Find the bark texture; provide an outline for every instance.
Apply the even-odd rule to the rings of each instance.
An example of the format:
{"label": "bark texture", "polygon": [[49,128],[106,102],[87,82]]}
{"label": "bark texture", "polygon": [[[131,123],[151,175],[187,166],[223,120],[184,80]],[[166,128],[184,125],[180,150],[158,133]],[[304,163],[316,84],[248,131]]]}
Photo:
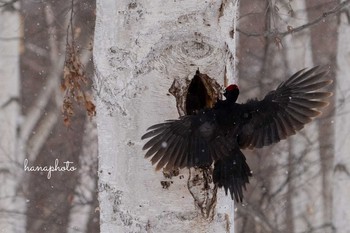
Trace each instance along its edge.
{"label": "bark texture", "polygon": [[[94,59],[96,72],[97,118],[99,149],[99,198],[101,214],[101,232],[233,232],[233,206],[231,200],[222,196],[220,191],[217,207],[212,218],[203,218],[203,210],[208,207],[195,203],[187,187],[188,170],[183,170],[171,178],[165,176],[160,172],[155,172],[150,162],[143,158],[141,136],[149,125],[169,119],[177,118],[183,111],[180,104],[192,77],[197,69],[213,78],[220,84],[232,82],[235,76],[234,64],[235,44],[235,16],[237,12],[237,2],[225,0],[219,1],[202,1],[198,0],[184,1],[129,1],[97,0],[97,15],[94,45]],[[172,96],[169,92],[170,87],[178,91]]]}

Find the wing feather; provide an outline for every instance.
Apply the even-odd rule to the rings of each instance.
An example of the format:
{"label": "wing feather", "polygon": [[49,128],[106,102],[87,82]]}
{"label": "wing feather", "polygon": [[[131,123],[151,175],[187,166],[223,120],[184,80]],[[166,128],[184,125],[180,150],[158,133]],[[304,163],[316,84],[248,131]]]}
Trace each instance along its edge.
{"label": "wing feather", "polygon": [[171,169],[187,167],[194,167],[207,166],[211,165],[214,161],[229,155],[229,153],[237,144],[233,145],[233,140],[229,137],[225,137],[227,130],[219,125],[216,119],[215,115],[217,110],[212,109],[209,111],[202,111],[200,114],[184,116],[177,120],[170,120],[163,123],[154,125],[148,128],[148,131],[140,138],[148,140],[143,147],[144,150],[147,150],[145,154],[145,158],[150,158],[151,163],[156,165],[156,170],[163,168],[167,170]]}
{"label": "wing feather", "polygon": [[321,115],[320,109],[328,105],[326,99],[333,93],[319,90],[331,84],[332,80],[326,79],[326,71],[318,71],[319,67],[315,67],[308,70],[304,69],[297,72],[284,82],[281,83],[276,90],[268,93],[262,101],[251,100],[244,104],[239,105],[238,110],[245,115],[249,115],[249,118],[242,118],[242,122],[240,125],[240,132],[238,136],[238,141],[241,148],[258,148],[275,143],[292,135],[303,128],[305,124],[309,123],[315,117]]}

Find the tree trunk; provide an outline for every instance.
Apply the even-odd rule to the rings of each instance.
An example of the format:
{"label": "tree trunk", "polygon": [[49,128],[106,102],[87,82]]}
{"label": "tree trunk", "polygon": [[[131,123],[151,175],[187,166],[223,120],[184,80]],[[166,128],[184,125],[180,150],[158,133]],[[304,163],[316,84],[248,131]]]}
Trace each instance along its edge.
{"label": "tree trunk", "polygon": [[95,216],[97,214],[91,214],[96,212],[94,204],[94,196],[96,188],[97,178],[97,143],[96,126],[94,121],[86,120],[85,122],[83,142],[82,143],[82,149],[79,161],[80,162],[79,181],[75,189],[75,194],[73,200],[72,209],[70,210],[69,225],[67,228],[67,233],[84,232],[88,232],[89,228],[89,225]]}
{"label": "tree trunk", "polygon": [[[201,206],[195,203],[187,188],[188,170],[184,169],[171,178],[167,178],[160,172],[155,172],[151,163],[143,158],[144,153],[141,149],[143,145],[140,138],[148,126],[169,119],[177,119],[178,113],[184,113],[182,109],[187,87],[196,70],[208,75],[222,85],[226,82],[232,82],[234,77],[235,33],[235,22],[238,2],[225,0],[219,1],[202,1],[198,0],[165,2],[161,0],[147,1],[132,1],[122,0],[117,2],[110,0],[99,0],[97,4],[97,14],[94,47],[94,59],[96,71],[97,117],[99,148],[99,197],[101,216],[101,232],[233,232],[233,202],[228,198],[222,196],[222,191],[215,211],[210,219],[203,218],[203,208],[214,208],[216,202],[211,202],[212,206]],[[174,93],[176,98],[170,95],[169,89],[172,85]]]}
{"label": "tree trunk", "polygon": [[[319,141],[320,151],[321,173],[322,177],[323,221],[325,225],[330,225],[332,218],[332,196],[334,145],[334,109],[335,103],[334,98],[329,98],[328,100],[330,104],[328,108],[325,108],[322,112],[322,116],[318,120]],[[336,67],[337,45],[338,38],[337,27],[337,17],[327,19],[327,23],[318,24],[310,28],[312,44],[312,49],[314,64],[317,65],[329,65],[330,69],[328,75],[331,78],[336,77]],[[310,10],[308,11],[309,19],[311,20],[319,17],[324,12],[329,10],[331,3],[327,0],[313,0],[305,2]],[[334,84],[331,88],[330,90],[334,90]]]}
{"label": "tree trunk", "polygon": [[20,186],[23,172],[23,164],[24,158],[16,154],[17,126],[20,115],[19,108],[19,40],[21,32],[20,21],[19,16],[17,11],[7,11],[1,8],[0,13],[0,49],[1,53],[0,62],[0,130],[0,178],[1,182],[0,197],[0,211],[1,209],[0,227],[1,231],[10,233],[14,232],[18,233],[25,232],[25,204],[22,189]]}
{"label": "tree trunk", "polygon": [[350,231],[349,227],[350,213],[350,198],[349,200],[350,184],[349,180],[350,174],[350,158],[349,154],[350,148],[350,139],[349,134],[350,124],[349,117],[350,105],[348,96],[350,88],[349,76],[350,70],[349,71],[350,64],[349,59],[350,47],[349,43],[350,37],[350,30],[347,19],[344,14],[341,18],[338,30],[339,35],[338,38],[338,43],[337,66],[338,68],[336,84],[335,84],[337,88],[335,97],[336,101],[335,135],[334,148],[335,151],[333,177],[333,225],[336,232],[340,232],[349,233]]}
{"label": "tree trunk", "polygon": [[[293,193],[292,202],[293,212],[294,232],[301,232],[310,230],[323,224],[323,219],[322,189],[320,171],[321,169],[319,161],[319,148],[317,124],[314,121],[306,126],[304,130],[290,140],[291,151],[293,158],[292,162],[294,166],[292,183],[293,189],[288,191]],[[314,66],[312,56],[312,48],[311,43],[310,30],[306,29],[296,35],[292,34],[285,37],[285,43],[289,48],[286,53],[289,69],[292,71]],[[299,9],[295,13],[294,18],[289,21],[290,25],[301,25],[309,22],[305,2],[307,1],[298,1],[293,4],[293,9]]]}

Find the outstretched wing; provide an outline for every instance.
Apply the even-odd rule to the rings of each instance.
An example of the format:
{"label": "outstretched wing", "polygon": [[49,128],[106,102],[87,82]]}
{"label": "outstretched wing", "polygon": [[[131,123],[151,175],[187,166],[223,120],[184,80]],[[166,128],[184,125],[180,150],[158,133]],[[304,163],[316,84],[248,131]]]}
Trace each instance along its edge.
{"label": "outstretched wing", "polygon": [[292,135],[303,128],[305,124],[310,122],[315,117],[321,114],[319,109],[328,105],[325,99],[333,94],[332,93],[318,90],[332,83],[332,81],[325,78],[326,71],[318,72],[318,66],[307,70],[303,69],[296,73],[287,80],[279,85],[277,89],[268,93],[263,100],[259,101],[255,100],[251,100],[244,104],[238,106],[239,111],[242,113],[240,117],[241,121],[241,128],[238,134],[238,142],[241,148],[258,148],[275,143]]}
{"label": "outstretched wing", "polygon": [[176,168],[208,166],[212,164],[212,162],[229,155],[229,153],[234,145],[232,137],[226,137],[226,131],[220,128],[216,121],[215,114],[215,110],[211,109],[196,115],[191,115],[185,116],[177,120],[170,120],[163,123],[154,125],[149,128],[147,133],[143,135],[141,139],[151,138],[143,147],[144,150],[148,150],[146,153],[145,158],[151,158],[152,165],[153,164],[157,163],[156,169],[158,170],[164,167],[167,170]]}

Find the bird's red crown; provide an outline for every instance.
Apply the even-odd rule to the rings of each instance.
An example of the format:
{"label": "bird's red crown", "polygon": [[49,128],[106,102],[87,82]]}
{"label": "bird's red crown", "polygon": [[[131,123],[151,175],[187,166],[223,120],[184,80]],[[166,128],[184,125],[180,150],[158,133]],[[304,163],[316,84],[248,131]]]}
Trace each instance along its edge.
{"label": "bird's red crown", "polygon": [[227,86],[225,90],[228,91],[232,91],[236,89],[239,89],[237,85],[235,84],[230,84],[232,85]]}

